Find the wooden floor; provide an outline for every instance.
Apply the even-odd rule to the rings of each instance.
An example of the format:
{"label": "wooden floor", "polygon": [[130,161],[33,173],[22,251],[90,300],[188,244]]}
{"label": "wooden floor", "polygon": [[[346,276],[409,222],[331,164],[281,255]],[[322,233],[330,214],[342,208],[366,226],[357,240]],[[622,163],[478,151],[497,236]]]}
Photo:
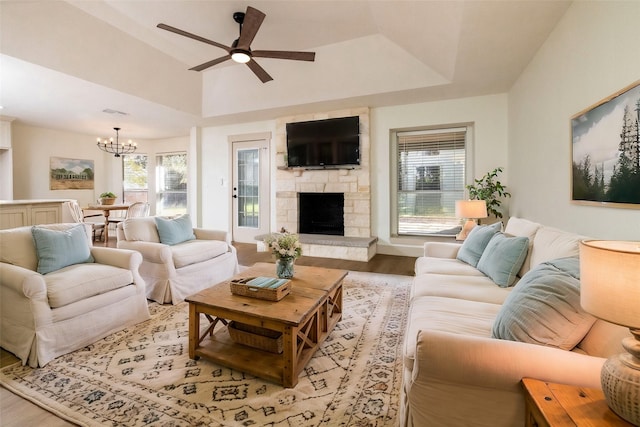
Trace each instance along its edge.
{"label": "wooden floor", "polygon": [[[15,427],[44,425],[51,427],[75,426],[63,420],[5,389],[0,386],[0,427]],[[416,257],[405,257],[377,254],[368,262],[364,262],[335,259],[307,257],[303,256],[296,260],[296,265],[319,266],[347,270],[412,276]],[[256,252],[256,244],[234,243],[240,265],[249,266],[257,262],[274,262],[273,256],[267,252]],[[8,366],[18,361],[16,357],[10,353],[0,348],[0,367]],[[115,237],[110,237],[108,247],[115,247]]]}
{"label": "wooden floor", "polygon": [[[414,272],[415,257],[407,257],[377,254],[368,262],[353,261],[341,259],[336,259],[309,257],[302,256],[295,261],[295,265],[318,266],[347,270],[413,276]],[[256,252],[256,244],[233,243],[237,250],[238,261],[241,265],[250,266],[257,262],[274,262],[273,256],[268,252]]]}

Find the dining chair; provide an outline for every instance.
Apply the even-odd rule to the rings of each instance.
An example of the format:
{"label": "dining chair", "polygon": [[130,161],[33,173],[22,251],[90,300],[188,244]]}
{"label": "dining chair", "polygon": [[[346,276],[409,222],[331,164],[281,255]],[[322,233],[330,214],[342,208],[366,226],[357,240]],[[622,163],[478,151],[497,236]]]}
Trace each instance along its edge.
{"label": "dining chair", "polygon": [[91,224],[92,228],[93,236],[93,241],[95,241],[102,238],[105,226],[104,222],[85,221],[85,218],[96,217],[102,217],[102,214],[95,214],[85,215],[82,209],[76,201],[70,201],[69,205],[71,216],[75,222],[80,223],[86,223]]}
{"label": "dining chair", "polygon": [[115,216],[114,218],[110,216],[108,220],[109,224],[116,224],[121,222],[128,218],[143,217],[149,216],[150,206],[149,202],[136,202],[131,204],[127,210],[125,215],[120,217]]}

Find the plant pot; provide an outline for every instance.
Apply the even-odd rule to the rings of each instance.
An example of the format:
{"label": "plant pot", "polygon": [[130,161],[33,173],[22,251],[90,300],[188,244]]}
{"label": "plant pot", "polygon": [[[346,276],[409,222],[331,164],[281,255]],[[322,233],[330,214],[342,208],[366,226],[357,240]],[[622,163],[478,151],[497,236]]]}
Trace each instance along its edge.
{"label": "plant pot", "polygon": [[115,203],[116,199],[117,198],[100,198],[100,203],[103,205],[112,205]]}

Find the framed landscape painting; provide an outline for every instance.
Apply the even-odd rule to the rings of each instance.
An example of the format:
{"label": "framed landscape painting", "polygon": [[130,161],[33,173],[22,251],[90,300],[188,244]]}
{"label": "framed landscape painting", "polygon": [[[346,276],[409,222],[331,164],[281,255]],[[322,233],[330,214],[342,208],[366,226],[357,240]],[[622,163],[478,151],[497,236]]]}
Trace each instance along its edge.
{"label": "framed landscape painting", "polygon": [[572,117],[571,121],[572,139],[572,203],[640,209],[640,80]]}
{"label": "framed landscape painting", "polygon": [[71,159],[67,158],[50,157],[50,190],[56,190],[79,189],[94,189],[94,160]]}

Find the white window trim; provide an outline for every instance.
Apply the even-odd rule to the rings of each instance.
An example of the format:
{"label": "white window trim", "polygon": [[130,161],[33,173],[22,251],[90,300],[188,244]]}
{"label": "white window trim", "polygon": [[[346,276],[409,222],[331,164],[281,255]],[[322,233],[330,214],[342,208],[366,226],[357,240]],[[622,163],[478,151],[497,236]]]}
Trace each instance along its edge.
{"label": "white window trim", "polygon": [[[397,161],[398,137],[398,133],[415,132],[426,132],[450,129],[455,128],[466,128],[465,154],[465,187],[464,192],[465,198],[468,197],[468,190],[466,190],[466,186],[473,181],[474,174],[475,154],[475,124],[472,122],[461,122],[459,123],[443,124],[390,129],[389,134],[390,184],[390,206],[390,238],[394,241],[408,241],[434,237],[443,238],[442,235],[425,235],[421,236],[403,235],[398,235],[398,211],[397,207],[398,201],[398,165]],[[444,236],[444,238],[451,238],[448,236]]]}

